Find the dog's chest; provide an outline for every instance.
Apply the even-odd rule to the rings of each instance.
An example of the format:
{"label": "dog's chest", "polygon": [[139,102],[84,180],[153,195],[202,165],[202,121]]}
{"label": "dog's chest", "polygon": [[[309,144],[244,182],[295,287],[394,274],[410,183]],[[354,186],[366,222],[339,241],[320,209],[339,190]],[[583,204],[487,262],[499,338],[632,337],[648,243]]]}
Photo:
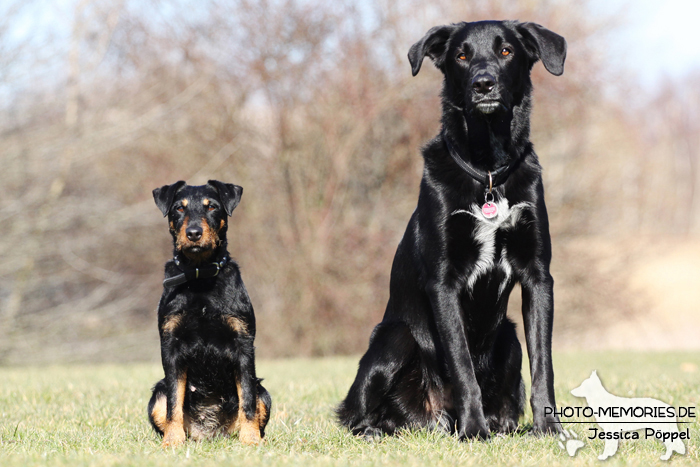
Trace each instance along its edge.
{"label": "dog's chest", "polygon": [[189,347],[202,345],[207,346],[210,341],[227,342],[236,336],[237,329],[230,324],[232,317],[222,311],[231,308],[221,288],[211,288],[203,292],[192,286],[192,290],[181,291],[171,302],[166,304],[166,308],[171,310],[172,317],[170,326],[176,331],[174,335],[182,346]]}
{"label": "dog's chest", "polygon": [[528,229],[526,218],[523,214],[531,207],[531,203],[521,202],[510,206],[507,199],[501,198],[495,202],[499,213],[493,218],[486,218],[482,212],[482,207],[475,204],[468,210],[458,209],[451,213],[451,217],[454,222],[451,234],[452,249],[462,253],[455,255],[458,269],[465,275],[467,290],[471,292],[481,279],[497,278],[497,284],[487,281],[491,285],[497,285],[497,293],[499,297],[510,282],[514,274],[513,249],[522,248],[520,244],[516,246],[511,239],[518,235],[518,231]]}

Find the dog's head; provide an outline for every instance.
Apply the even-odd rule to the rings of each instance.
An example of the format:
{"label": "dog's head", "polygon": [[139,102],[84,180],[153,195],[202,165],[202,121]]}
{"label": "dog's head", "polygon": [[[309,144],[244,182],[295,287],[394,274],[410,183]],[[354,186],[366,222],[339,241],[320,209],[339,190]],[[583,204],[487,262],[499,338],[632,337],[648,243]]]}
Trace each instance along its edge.
{"label": "dog's head", "polygon": [[580,386],[571,390],[571,394],[577,397],[587,397],[591,395],[596,393],[596,391],[602,388],[602,384],[598,376],[596,371],[594,370],[589,378],[583,381]]}
{"label": "dog's head", "polygon": [[183,181],[179,181],[173,184],[154,189],[153,194],[156,204],[164,215],[169,218],[170,231],[173,239],[176,252],[181,253],[191,261],[195,263],[199,263],[210,258],[216,249],[226,240],[227,220],[240,201],[243,189],[239,186],[214,180],[210,180],[207,185],[197,186],[189,186]]}
{"label": "dog's head", "polygon": [[408,55],[414,77],[418,73],[425,56],[429,56],[445,76],[445,90],[468,109],[487,115],[509,110],[522,94],[528,91],[530,69],[540,59],[548,71],[556,76],[563,73],[567,47],[565,39],[557,34],[535,23],[510,21],[484,21],[471,23],[461,23],[434,27],[419,41],[410,48]]}

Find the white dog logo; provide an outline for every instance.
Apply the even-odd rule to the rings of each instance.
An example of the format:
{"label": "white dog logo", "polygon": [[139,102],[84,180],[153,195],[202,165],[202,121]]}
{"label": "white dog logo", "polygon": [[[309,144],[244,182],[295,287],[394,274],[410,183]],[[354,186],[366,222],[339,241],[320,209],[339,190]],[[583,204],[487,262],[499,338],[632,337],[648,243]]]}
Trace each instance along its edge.
{"label": "white dog logo", "polygon": [[616,453],[620,437],[628,440],[629,436],[624,436],[624,432],[635,432],[642,429],[664,434],[661,440],[666,447],[666,453],[659,458],[667,461],[674,451],[680,454],[685,454],[685,446],[680,438],[675,415],[664,418],[651,415],[660,411],[665,414],[673,410],[670,405],[652,398],[628,398],[616,396],[606,391],[594,370],[590,377],[579,386],[571,391],[574,396],[585,398],[603,432],[599,438],[605,439],[604,451],[597,459],[604,460]]}

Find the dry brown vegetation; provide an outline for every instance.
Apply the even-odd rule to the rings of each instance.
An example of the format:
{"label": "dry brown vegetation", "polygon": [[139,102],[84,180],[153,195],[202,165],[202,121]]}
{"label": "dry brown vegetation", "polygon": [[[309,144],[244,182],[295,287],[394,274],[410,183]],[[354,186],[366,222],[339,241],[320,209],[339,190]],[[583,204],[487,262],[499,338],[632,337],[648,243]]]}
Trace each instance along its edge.
{"label": "dry brown vegetation", "polygon": [[319,2],[298,0],[181,2],[77,0],[61,15],[62,26],[34,41],[17,40],[11,25],[32,25],[41,4],[17,2],[6,8],[0,26],[0,115],[0,218],[4,228],[0,243],[0,363],[157,359],[155,309],[161,289],[162,264],[172,251],[166,225],[152,201],[151,189],[181,179],[197,185],[213,178],[244,186],[243,200],[230,221],[230,250],[239,262],[258,317],[258,353],[265,356],[316,355],[362,351],[388,297],[388,279],[393,254],[415,204],[422,167],[419,147],[438,132],[440,73],[428,65],[413,79],[404,54],[432,25],[461,20],[516,19],[536,21],[565,36],[570,44],[565,74],[557,79],[537,65],[534,72],[536,94],[532,137],[543,164],[555,254],[553,271],[557,284],[557,325],[563,333],[589,325],[598,312],[634,313],[637,308],[625,283],[625,251],[606,259],[576,239],[593,235],[618,238],[654,234],[697,233],[700,228],[699,99],[695,77],[670,87],[637,113],[629,113],[622,98],[606,98],[601,56],[605,36],[615,22],[586,15],[585,1],[439,1]]}

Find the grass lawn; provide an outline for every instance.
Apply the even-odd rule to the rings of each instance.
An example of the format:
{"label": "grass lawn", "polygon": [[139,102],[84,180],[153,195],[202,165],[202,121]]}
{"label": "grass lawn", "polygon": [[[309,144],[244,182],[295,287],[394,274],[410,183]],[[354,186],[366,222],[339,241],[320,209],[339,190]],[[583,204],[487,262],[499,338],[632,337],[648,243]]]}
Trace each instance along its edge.
{"label": "grass lawn", "polygon": [[[536,438],[527,434],[493,438],[487,442],[462,442],[438,432],[412,431],[367,444],[334,424],[332,408],[345,394],[354,376],[358,358],[339,357],[335,358],[259,361],[258,370],[273,398],[273,409],[265,444],[259,447],[241,446],[235,438],[188,443],[176,449],[162,450],[146,419],[146,406],[151,385],[162,376],[162,370],[157,364],[0,368],[0,465],[98,465],[233,465],[511,465],[600,465],[597,456],[603,449],[603,440],[587,440],[589,424],[568,424],[586,444],[573,459],[560,448],[555,437]],[[585,406],[585,401],[568,394],[596,369],[609,392],[625,397],[653,397],[677,406],[694,406],[697,413],[700,402],[700,353],[611,353],[555,353],[555,366],[557,401],[560,406]],[[621,441],[618,453],[606,462],[610,465],[633,465],[666,464],[658,458],[666,450],[660,442],[643,439],[639,441]],[[691,440],[686,442],[686,456],[673,454],[672,465],[700,465],[699,443],[700,425],[695,418],[692,423],[679,425],[680,430],[690,427]],[[531,423],[529,407],[521,424]]]}

